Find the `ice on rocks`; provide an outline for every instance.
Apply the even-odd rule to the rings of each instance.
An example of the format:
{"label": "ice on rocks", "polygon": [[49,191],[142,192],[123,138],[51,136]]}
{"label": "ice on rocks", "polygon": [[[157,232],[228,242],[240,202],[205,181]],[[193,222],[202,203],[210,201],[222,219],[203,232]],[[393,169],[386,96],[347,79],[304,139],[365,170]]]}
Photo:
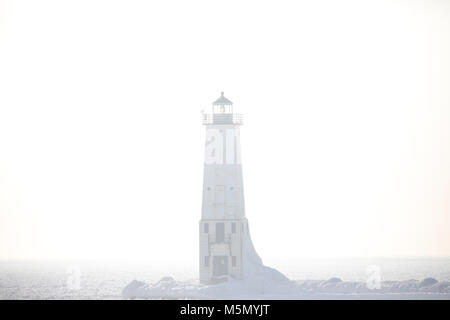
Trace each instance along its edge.
{"label": "ice on rocks", "polygon": [[450,299],[450,282],[440,282],[433,278],[426,278],[420,281],[414,279],[402,281],[382,281],[380,289],[369,289],[366,282],[350,281],[344,281],[336,276],[326,280],[314,280],[292,281],[276,269],[264,265],[253,245],[249,234],[247,232],[243,239],[243,279],[235,279],[231,277],[224,277],[220,283],[205,286],[197,281],[177,281],[171,277],[165,277],[153,284],[134,280],[122,290],[122,295],[125,298],[176,299],[316,299],[325,298],[329,299],[358,298],[370,298],[383,299],[388,298],[401,299],[418,298],[422,299],[431,298],[437,298]]}

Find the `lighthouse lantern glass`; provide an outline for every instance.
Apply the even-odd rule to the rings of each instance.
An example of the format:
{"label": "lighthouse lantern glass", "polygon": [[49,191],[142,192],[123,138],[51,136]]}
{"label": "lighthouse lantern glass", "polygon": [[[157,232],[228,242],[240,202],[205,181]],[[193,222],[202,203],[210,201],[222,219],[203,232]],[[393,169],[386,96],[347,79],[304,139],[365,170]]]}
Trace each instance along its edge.
{"label": "lighthouse lantern glass", "polygon": [[233,109],[232,105],[213,105],[213,113],[216,114],[231,114],[233,113]]}

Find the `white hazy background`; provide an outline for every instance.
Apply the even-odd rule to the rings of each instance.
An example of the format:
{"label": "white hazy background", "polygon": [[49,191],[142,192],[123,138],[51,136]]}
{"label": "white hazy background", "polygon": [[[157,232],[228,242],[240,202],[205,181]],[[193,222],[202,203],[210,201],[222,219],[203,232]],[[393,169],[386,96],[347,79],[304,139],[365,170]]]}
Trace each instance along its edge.
{"label": "white hazy background", "polygon": [[365,256],[450,255],[450,1],[129,1],[0,1],[0,259],[146,259],[157,264],[174,260],[193,265],[197,263],[205,133],[200,116],[223,91],[245,117],[241,135],[247,216],[250,221],[254,244],[263,259],[284,258]]}

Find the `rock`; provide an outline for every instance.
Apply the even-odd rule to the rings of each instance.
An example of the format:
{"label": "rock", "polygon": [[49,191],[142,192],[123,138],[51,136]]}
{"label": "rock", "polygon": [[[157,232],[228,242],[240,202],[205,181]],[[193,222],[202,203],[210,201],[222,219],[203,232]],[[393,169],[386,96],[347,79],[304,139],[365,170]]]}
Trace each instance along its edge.
{"label": "rock", "polygon": [[424,279],[419,283],[419,287],[428,287],[433,285],[437,283],[438,281],[436,279],[429,277]]}

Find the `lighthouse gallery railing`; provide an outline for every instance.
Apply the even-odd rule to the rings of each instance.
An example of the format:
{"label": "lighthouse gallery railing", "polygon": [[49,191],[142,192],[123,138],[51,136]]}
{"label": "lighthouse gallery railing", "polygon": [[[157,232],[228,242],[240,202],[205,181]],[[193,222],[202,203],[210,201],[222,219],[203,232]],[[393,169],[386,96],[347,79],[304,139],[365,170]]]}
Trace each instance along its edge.
{"label": "lighthouse gallery railing", "polygon": [[227,113],[223,114],[219,113],[218,114],[214,113],[212,114],[203,114],[203,117],[202,122],[204,125],[219,124],[242,125],[243,123],[243,119],[242,114],[232,113]]}

